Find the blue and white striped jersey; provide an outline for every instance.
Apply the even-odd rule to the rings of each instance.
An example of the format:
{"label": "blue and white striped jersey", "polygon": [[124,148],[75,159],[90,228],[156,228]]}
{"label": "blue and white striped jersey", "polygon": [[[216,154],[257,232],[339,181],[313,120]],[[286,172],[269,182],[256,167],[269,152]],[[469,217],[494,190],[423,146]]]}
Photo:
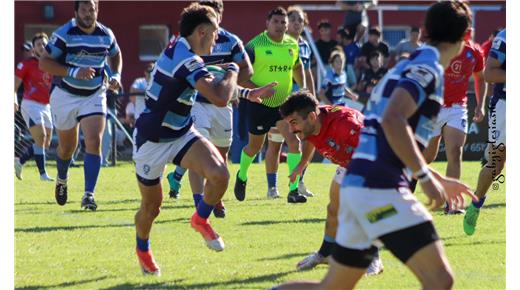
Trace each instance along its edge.
{"label": "blue and white striped jersey", "polygon": [[328,66],[325,77],[322,82],[321,88],[325,90],[325,96],[333,105],[337,105],[342,103],[344,104],[345,91],[347,84],[347,78],[346,74],[344,70],[338,75],[332,67]]}
{"label": "blue and white striped jersey", "polygon": [[[298,41],[299,49],[299,56],[302,62],[304,71],[305,70],[310,69],[311,65],[311,54],[312,52],[310,47],[306,40],[300,37]],[[292,92],[295,92],[300,90],[299,86],[298,85],[295,81],[293,81],[293,85]]]}
{"label": "blue and white striped jersey", "polygon": [[136,127],[138,132],[137,139],[142,141],[163,142],[169,142],[181,136],[187,132],[192,124],[191,109],[198,92],[195,88],[196,82],[201,78],[210,75],[210,73],[205,66],[203,59],[192,51],[190,46],[185,38],[181,37],[176,39],[162,52],[157,61],[151,74],[151,79],[146,90],[146,95],[145,99],[146,107],[137,120]]}
{"label": "blue and white striped jersey", "polygon": [[[501,63],[501,67],[505,72],[506,68],[506,29],[499,32],[495,38],[494,38],[492,46],[489,53],[489,57],[497,59]],[[494,105],[500,99],[506,99],[506,83],[495,83],[493,90],[493,97],[490,104]]]}
{"label": "blue and white striped jersey", "polygon": [[417,105],[417,111],[407,120],[414,133],[415,140],[421,149],[427,146],[432,136],[433,126],[443,102],[443,79],[444,69],[439,63],[439,53],[437,49],[431,46],[425,45],[414,52],[408,60],[401,61],[391,70],[385,76],[374,88],[364,113],[365,115],[364,127],[361,132],[359,145],[348,168],[348,174],[343,182],[343,186],[365,187],[372,188],[391,188],[408,187],[410,175],[404,165],[391,148],[386,138],[381,125],[382,118],[392,92],[398,87],[406,90],[414,99]]}
{"label": "blue and white striped jersey", "polygon": [[90,67],[96,70],[93,80],[81,80],[70,77],[63,77],[58,85],[61,88],[75,95],[84,96],[88,96],[98,90],[103,83],[105,75],[105,69],[107,57],[116,55],[120,50],[113,33],[109,28],[98,22],[93,33],[89,34],[82,31],[76,24],[76,20],[74,18],[54,31],[46,47],[47,52],[50,56],[61,64],[70,67]]}

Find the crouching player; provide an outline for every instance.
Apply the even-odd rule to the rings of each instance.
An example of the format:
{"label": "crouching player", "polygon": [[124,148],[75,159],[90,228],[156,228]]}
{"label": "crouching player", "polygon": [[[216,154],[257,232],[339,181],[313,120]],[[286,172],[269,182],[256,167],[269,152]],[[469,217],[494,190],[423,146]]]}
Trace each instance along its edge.
{"label": "crouching player", "polygon": [[[305,169],[316,150],[322,155],[338,165],[335,176],[330,187],[330,199],[327,209],[327,217],[325,227],[325,236],[322,244],[318,252],[313,253],[297,264],[297,270],[305,270],[313,268],[319,264],[326,264],[335,241],[337,222],[337,215],[339,203],[339,189],[354,150],[358,146],[360,130],[363,126],[363,116],[361,112],[347,107],[325,105],[320,107],[316,98],[309,91],[300,91],[292,94],[289,98],[280,108],[281,115],[290,125],[291,131],[302,140],[308,141],[303,143],[302,158],[290,177],[292,183]],[[383,268],[379,259],[375,259],[369,268],[366,274],[379,274]]]}

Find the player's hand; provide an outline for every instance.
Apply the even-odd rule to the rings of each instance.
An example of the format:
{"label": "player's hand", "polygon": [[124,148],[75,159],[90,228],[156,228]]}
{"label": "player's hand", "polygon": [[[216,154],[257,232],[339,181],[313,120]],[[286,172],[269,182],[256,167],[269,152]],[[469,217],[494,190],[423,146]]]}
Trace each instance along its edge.
{"label": "player's hand", "polygon": [[476,107],[475,110],[474,114],[473,121],[478,123],[482,121],[483,120],[485,115],[484,108],[480,108]]}
{"label": "player's hand", "polygon": [[77,79],[84,80],[89,80],[93,79],[95,75],[95,71],[93,68],[89,67],[80,67],[75,78]]}
{"label": "player's hand", "polygon": [[478,198],[470,189],[467,185],[462,183],[456,179],[441,176],[439,173],[437,177],[444,189],[445,193],[445,198],[448,203],[450,210],[464,209],[464,195],[470,196],[473,201],[477,202]]}
{"label": "player's hand", "polygon": [[349,93],[348,96],[349,97],[354,101],[356,101],[360,98],[359,97],[357,94],[353,93]]}
{"label": "player's hand", "polygon": [[110,78],[108,85],[108,89],[113,91],[117,92],[121,86],[120,81],[116,78]]}
{"label": "player's hand", "polygon": [[420,183],[424,193],[428,196],[428,202],[425,204],[433,211],[439,209],[444,203],[446,194],[442,185],[437,179],[437,178],[430,173],[430,179],[426,181]]}
{"label": "player's hand", "polygon": [[274,87],[278,85],[278,82],[273,82],[269,84],[262,87],[256,88],[251,90],[248,97],[248,100],[252,102],[261,103],[263,98],[266,98],[272,96],[275,92]]}
{"label": "player's hand", "polygon": [[291,175],[290,174],[289,179],[291,183],[295,182],[297,177],[302,175],[302,172],[305,170],[305,166],[300,163],[293,171]]}

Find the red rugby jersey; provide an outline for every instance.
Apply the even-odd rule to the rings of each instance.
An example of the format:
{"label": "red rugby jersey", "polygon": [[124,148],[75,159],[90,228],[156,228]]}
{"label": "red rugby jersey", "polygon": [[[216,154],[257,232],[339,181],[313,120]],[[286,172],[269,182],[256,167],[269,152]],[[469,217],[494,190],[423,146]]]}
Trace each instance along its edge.
{"label": "red rugby jersey", "polygon": [[484,60],[483,55],[480,49],[470,42],[466,42],[462,52],[450,62],[450,65],[446,68],[444,76],[444,106],[449,107],[455,104],[466,106],[467,100],[467,92],[469,84],[469,79],[473,73],[482,71],[484,67]]}
{"label": "red rugby jersey", "polygon": [[24,94],[23,98],[29,100],[35,101],[39,103],[45,104],[49,104],[49,99],[50,91],[52,80],[52,76],[48,73],[41,71],[38,66],[39,62],[37,58],[33,57],[23,61],[18,64],[16,68],[15,75],[20,78],[23,82],[24,90]]}
{"label": "red rugby jersey", "polygon": [[332,106],[327,105],[319,107],[320,111],[321,128],[318,135],[311,135],[305,139],[312,143],[320,154],[329,159],[334,163],[346,168],[350,161],[355,148],[358,147],[360,131],[363,126],[364,117],[362,113],[354,109],[341,106]]}

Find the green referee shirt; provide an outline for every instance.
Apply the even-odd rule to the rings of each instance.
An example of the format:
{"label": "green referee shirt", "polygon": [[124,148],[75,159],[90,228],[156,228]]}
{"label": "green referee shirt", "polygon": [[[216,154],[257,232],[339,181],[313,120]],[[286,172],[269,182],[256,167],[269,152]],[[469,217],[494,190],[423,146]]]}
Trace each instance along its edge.
{"label": "green referee shirt", "polygon": [[266,30],[252,39],[246,46],[246,50],[252,62],[254,71],[251,80],[256,86],[263,86],[275,81],[279,82],[275,89],[275,94],[271,97],[263,99],[262,104],[268,107],[276,108],[282,105],[291,93],[293,82],[293,69],[299,62],[299,47],[297,41],[286,33],[281,42],[276,42],[269,38]]}

